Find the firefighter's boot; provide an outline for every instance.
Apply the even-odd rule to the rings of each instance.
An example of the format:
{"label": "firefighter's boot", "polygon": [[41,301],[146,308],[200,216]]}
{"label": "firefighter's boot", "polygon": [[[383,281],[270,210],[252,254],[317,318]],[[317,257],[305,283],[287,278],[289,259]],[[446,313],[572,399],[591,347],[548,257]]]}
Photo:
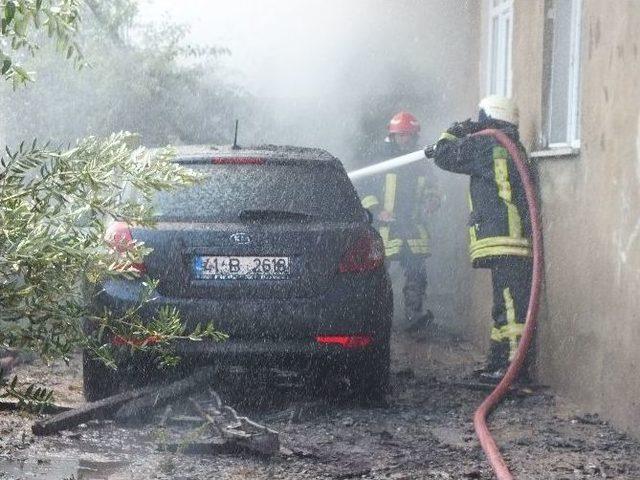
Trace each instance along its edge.
{"label": "firefighter's boot", "polygon": [[405,332],[409,333],[413,333],[427,329],[432,325],[434,318],[433,314],[429,309],[424,314],[412,321],[408,319],[408,324],[404,330]]}
{"label": "firefighter's boot", "polygon": [[405,316],[405,331],[416,331],[421,329],[427,327],[433,318],[433,314],[429,311],[422,313],[423,303],[427,285],[427,276],[424,261],[409,261],[405,258],[402,264],[405,275],[405,283],[403,287],[403,293]]}

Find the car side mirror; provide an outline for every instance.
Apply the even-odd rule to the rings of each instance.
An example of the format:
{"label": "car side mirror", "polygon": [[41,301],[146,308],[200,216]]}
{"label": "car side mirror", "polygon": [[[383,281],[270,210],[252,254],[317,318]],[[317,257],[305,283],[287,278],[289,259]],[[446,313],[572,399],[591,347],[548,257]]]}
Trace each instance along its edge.
{"label": "car side mirror", "polygon": [[374,218],[373,214],[369,209],[365,209],[366,214],[367,218],[369,224],[373,224]]}

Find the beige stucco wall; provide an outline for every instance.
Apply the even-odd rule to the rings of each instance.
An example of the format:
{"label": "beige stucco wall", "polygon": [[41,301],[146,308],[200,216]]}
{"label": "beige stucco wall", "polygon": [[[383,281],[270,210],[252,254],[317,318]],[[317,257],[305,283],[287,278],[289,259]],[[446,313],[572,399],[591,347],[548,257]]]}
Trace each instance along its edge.
{"label": "beige stucco wall", "polygon": [[[546,291],[538,338],[537,364],[540,380],[576,401],[587,410],[597,412],[620,427],[640,437],[640,377],[637,373],[640,362],[640,137],[639,123],[640,103],[640,2],[633,0],[584,0],[583,21],[581,150],[578,156],[539,160],[546,263]],[[521,129],[526,146],[536,148],[539,136],[542,113],[544,1],[540,0],[516,0],[514,24],[514,95],[521,110]],[[487,307],[486,299],[476,296],[474,310],[481,312]]]}

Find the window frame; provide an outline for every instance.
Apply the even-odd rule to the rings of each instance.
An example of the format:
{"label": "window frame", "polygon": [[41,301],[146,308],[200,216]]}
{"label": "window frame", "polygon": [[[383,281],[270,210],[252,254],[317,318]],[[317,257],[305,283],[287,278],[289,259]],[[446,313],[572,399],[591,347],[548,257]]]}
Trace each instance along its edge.
{"label": "window frame", "polygon": [[[485,88],[488,95],[496,94],[509,97],[512,95],[513,81],[512,59],[513,45],[513,38],[514,0],[486,0],[487,24],[488,28],[487,43],[487,57],[488,65]],[[506,22],[509,31],[504,31]],[[496,51],[500,57],[496,59]]]}
{"label": "window frame", "polygon": [[569,58],[567,109],[565,141],[557,142],[551,142],[551,121],[553,110],[552,100],[554,39],[554,5],[557,0],[547,0],[545,6],[545,25],[544,60],[545,66],[544,73],[542,143],[542,151],[532,154],[539,157],[553,156],[554,151],[559,156],[578,155],[581,144],[581,93],[583,30],[583,0],[564,0],[572,2],[571,8]]}

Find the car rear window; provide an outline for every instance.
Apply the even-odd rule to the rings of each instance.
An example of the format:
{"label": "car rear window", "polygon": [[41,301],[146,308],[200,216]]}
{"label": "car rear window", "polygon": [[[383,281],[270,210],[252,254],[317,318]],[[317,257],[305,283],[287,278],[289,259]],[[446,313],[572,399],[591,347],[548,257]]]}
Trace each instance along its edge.
{"label": "car rear window", "polygon": [[284,213],[280,218],[304,218],[324,220],[362,220],[363,212],[356,193],[344,171],[331,164],[267,164],[261,165],[235,165],[231,164],[213,165],[192,165],[188,167],[208,175],[204,181],[194,186],[157,194],[153,202],[158,220],[189,221],[238,221],[245,212],[269,212],[277,214]]}

